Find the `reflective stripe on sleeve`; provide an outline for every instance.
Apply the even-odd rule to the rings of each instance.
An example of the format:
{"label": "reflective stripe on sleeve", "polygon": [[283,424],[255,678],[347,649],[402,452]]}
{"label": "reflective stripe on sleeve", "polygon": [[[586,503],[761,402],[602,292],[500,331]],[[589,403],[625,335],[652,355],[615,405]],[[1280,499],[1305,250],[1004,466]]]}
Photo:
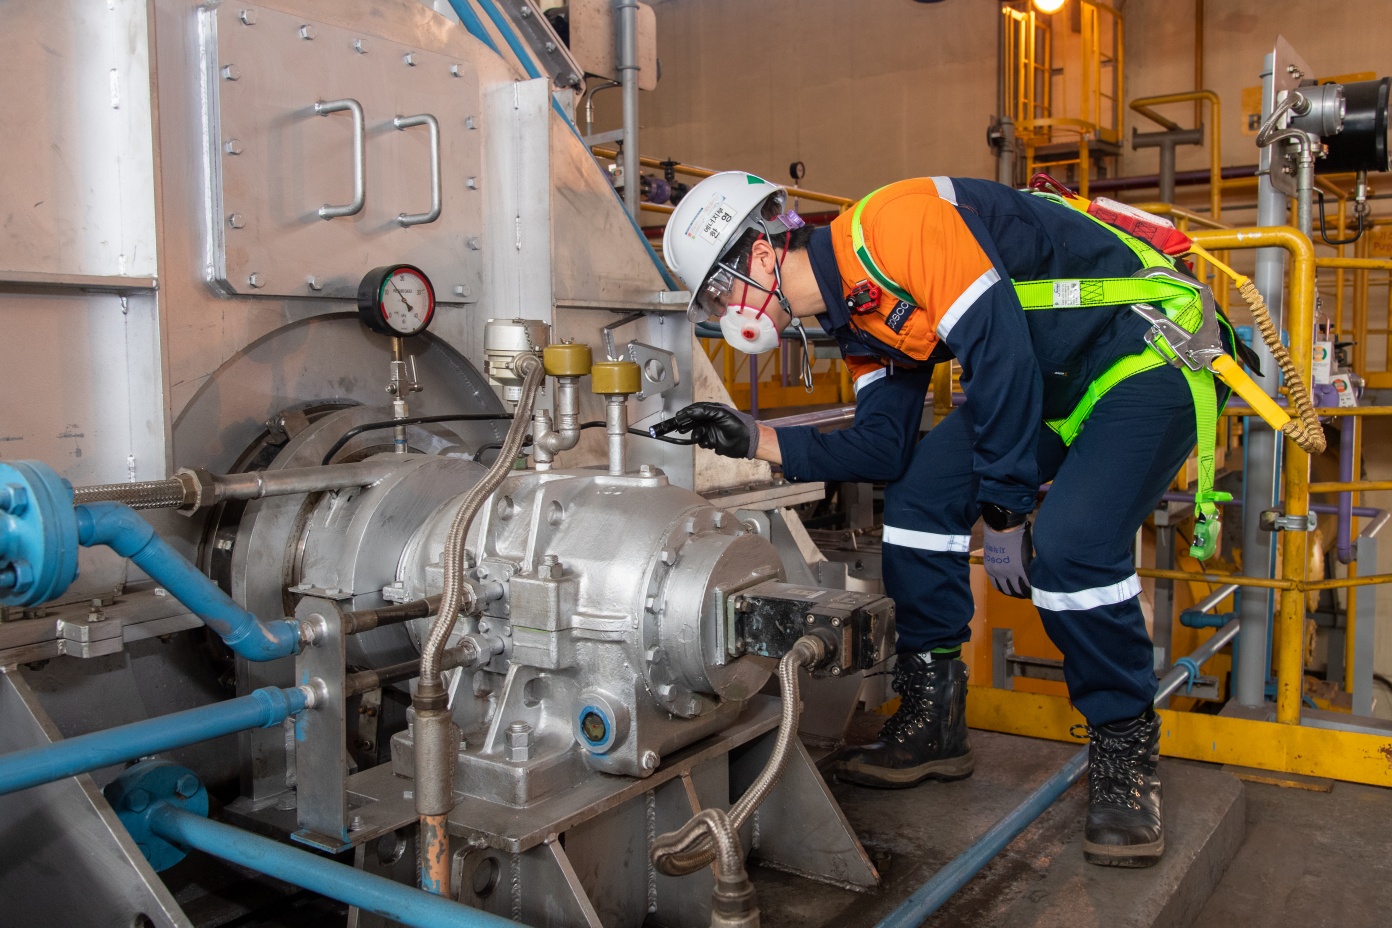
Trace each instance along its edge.
{"label": "reflective stripe on sleeve", "polygon": [[936,552],[969,553],[971,536],[934,533],[911,530],[885,525],[882,537],[883,543]]}
{"label": "reflective stripe on sleeve", "polygon": [[880,368],[859,376],[854,382],[854,390],[857,395],[865,388],[881,379],[885,378],[888,374],[888,368]]}
{"label": "reflective stripe on sleeve", "polygon": [[1141,591],[1141,584],[1138,576],[1134,574],[1120,582],[1104,586],[1066,593],[1045,591],[1037,587],[1033,589],[1032,602],[1038,607],[1054,611],[1082,611],[1121,603],[1139,595]]}
{"label": "reflective stripe on sleeve", "polygon": [[997,270],[993,266],[975,280],[952,304],[941,319],[936,329],[938,337],[945,340],[961,317],[987,290],[1001,279]]}
{"label": "reflective stripe on sleeve", "polygon": [[956,206],[958,202],[956,197],[955,188],[950,178],[945,176],[936,176],[931,178],[937,189],[938,196],[942,199]]}

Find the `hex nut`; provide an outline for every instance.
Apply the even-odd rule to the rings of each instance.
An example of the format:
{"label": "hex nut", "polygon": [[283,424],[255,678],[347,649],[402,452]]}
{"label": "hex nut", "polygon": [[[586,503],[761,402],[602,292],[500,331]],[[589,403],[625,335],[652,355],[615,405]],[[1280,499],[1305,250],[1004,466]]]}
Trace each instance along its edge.
{"label": "hex nut", "polygon": [[660,757],[655,751],[649,750],[643,753],[640,761],[642,769],[650,771],[657,769],[660,764]]}
{"label": "hex nut", "polygon": [[237,65],[233,64],[225,65],[221,70],[221,74],[224,79],[230,81],[236,81],[240,79],[241,75],[241,70]]}
{"label": "hex nut", "polygon": [[509,762],[521,762],[530,761],[534,740],[532,725],[522,721],[515,721],[508,726],[505,732],[505,738]]}
{"label": "hex nut", "polygon": [[305,24],[300,26],[299,31],[300,37],[304,40],[312,40],[316,37],[317,32],[313,24]]}

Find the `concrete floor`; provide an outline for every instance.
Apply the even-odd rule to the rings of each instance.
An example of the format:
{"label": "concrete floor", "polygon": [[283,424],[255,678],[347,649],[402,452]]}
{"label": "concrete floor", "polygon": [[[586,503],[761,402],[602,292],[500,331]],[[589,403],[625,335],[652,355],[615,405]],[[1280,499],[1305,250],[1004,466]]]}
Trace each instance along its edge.
{"label": "concrete floor", "polygon": [[1245,841],[1194,924],[1206,928],[1246,928],[1370,928],[1392,924],[1392,790],[1349,784],[1335,784],[1330,794],[1247,783],[1247,832]]}
{"label": "concrete floor", "polygon": [[[1164,862],[1151,870],[1133,871],[1094,867],[1081,861],[1081,827],[1086,798],[1084,782],[1076,785],[926,924],[931,928],[1027,928],[1126,928],[1258,926],[1265,928],[1372,928],[1392,923],[1392,791],[1337,783],[1329,793],[1242,783],[1213,765],[1167,761],[1162,763],[1168,848]],[[974,731],[978,771],[969,781],[884,792],[833,782],[832,789],[882,872],[883,884],[876,893],[862,894],[818,884],[756,865],[751,871],[758,889],[764,928],[871,927],[1059,766],[1076,748],[1068,745]]]}

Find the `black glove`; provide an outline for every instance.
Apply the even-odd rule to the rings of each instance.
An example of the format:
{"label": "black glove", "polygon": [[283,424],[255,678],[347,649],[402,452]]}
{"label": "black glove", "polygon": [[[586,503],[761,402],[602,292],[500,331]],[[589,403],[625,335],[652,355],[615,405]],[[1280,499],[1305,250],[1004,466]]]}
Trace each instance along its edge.
{"label": "black glove", "polygon": [[759,429],[753,417],[727,405],[710,402],[698,402],[681,409],[671,418],[652,427],[651,434],[658,435],[674,432],[689,432],[698,445],[728,457],[754,458],[759,438]]}
{"label": "black glove", "polygon": [[1032,590],[1029,580],[1029,571],[1033,555],[1030,523],[1026,522],[1021,526],[1003,531],[985,525],[983,558],[985,570],[992,585],[1000,592],[1016,598],[1031,598]]}

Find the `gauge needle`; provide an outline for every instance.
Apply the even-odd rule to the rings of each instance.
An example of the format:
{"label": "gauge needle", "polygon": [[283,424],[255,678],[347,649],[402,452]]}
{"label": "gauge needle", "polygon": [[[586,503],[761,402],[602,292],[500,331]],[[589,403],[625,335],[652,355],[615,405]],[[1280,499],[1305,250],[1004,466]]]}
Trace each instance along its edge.
{"label": "gauge needle", "polygon": [[400,297],[410,312],[414,313],[414,309],[409,302],[403,293],[396,284],[394,278],[389,278],[389,281],[394,289]]}

